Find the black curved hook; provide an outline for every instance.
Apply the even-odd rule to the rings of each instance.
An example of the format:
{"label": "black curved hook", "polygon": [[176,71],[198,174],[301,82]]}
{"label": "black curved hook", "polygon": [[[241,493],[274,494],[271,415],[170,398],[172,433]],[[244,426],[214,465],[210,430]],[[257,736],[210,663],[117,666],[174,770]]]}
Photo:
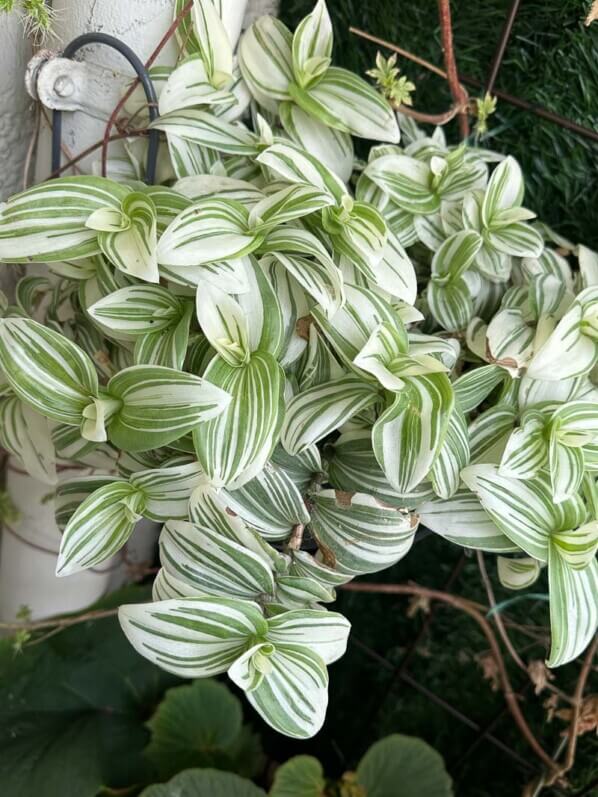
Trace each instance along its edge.
{"label": "black curved hook", "polygon": [[[154,121],[158,116],[157,97],[154,85],[144,64],[130,47],[115,37],[102,33],[86,33],[76,38],[66,46],[63,52],[63,57],[72,58],[79,49],[86,45],[95,43],[107,45],[122,54],[135,71],[144,90],[148,103],[150,120]],[[62,113],[60,110],[54,110],[53,115],[52,142],[52,174],[61,168]],[[151,130],[149,135],[145,182],[151,185],[155,182],[156,167],[159,143],[159,130]]]}

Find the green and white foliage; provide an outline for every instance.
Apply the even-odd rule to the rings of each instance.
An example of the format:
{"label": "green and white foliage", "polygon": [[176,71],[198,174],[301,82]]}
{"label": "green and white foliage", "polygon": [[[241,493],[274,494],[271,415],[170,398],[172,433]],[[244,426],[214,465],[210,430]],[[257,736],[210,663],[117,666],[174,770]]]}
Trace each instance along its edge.
{"label": "green and white foliage", "polygon": [[[402,147],[395,115],[385,99],[360,78],[331,65],[332,31],[324,0],[291,32],[275,18],[260,18],[240,37],[232,2],[198,0],[179,31],[184,56],[176,67],[152,71],[161,92],[156,127],[163,135],[157,186],[144,185],[140,153],[129,146],[128,161],[110,162],[109,177],[61,177],[25,191],[0,206],[0,260],[48,263],[48,275],[23,277],[14,304],[0,303],[0,442],[34,478],[56,485],[56,464],[77,463],[95,470],[56,487],[57,521],[63,532],[57,571],[62,576],[95,566],[122,550],[140,517],[164,523],[152,604],[122,607],[121,622],[134,647],[160,666],[188,678],[227,673],[265,720],[281,732],[301,739],[316,733],[324,721],[329,665],[345,652],[349,621],[326,608],[350,579],[390,567],[408,554],[420,523],[453,544],[497,555],[497,578],[510,589],[527,589],[547,568],[552,636],[549,666],[564,664],[583,652],[598,623],[598,388],[598,256],[582,245],[565,247],[523,207],[524,182],[517,162],[474,147],[448,145],[440,128],[429,136],[410,124]],[[354,161],[352,135],[374,140],[366,163]],[[134,95],[132,113],[143,105]]]}

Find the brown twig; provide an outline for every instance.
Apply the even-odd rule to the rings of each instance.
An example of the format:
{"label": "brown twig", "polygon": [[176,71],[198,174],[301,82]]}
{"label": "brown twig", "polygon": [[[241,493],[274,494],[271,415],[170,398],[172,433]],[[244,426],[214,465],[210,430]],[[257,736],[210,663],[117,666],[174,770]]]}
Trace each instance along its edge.
{"label": "brown twig", "polygon": [[553,785],[555,781],[569,771],[573,766],[575,759],[580,718],[585,687],[592,667],[593,660],[598,649],[598,635],[595,635],[594,639],[587,651],[579,674],[573,698],[573,702],[572,715],[568,733],[568,741],[566,757],[562,767],[558,771],[553,773],[551,777],[547,782],[547,785]]}
{"label": "brown twig", "polygon": [[[438,0],[438,5],[445,67],[450,90],[454,105],[462,108],[467,105],[468,101],[467,93],[459,80],[454,52],[450,4],[450,0]],[[460,109],[458,116],[461,138],[466,139],[469,134],[469,119],[466,111]]]}
{"label": "brown twig", "polygon": [[418,595],[433,600],[441,601],[468,614],[480,627],[486,638],[495,661],[504,696],[510,712],[522,734],[539,759],[548,767],[551,772],[555,771],[558,767],[550,756],[543,748],[533,733],[521,711],[517,698],[513,690],[499,645],[488,621],[482,612],[488,609],[466,599],[447,593],[413,584],[388,584],[351,582],[340,587],[340,589],[358,592],[389,594]]}
{"label": "brown twig", "polygon": [[[438,114],[429,114],[421,112],[402,104],[395,108],[406,116],[415,119],[417,122],[433,124],[439,126],[445,125],[459,114],[463,112],[464,108],[460,106],[451,106],[446,112]],[[466,104],[465,108],[469,107]]]}
{"label": "brown twig", "polygon": [[24,631],[34,631],[47,628],[64,628],[76,625],[87,621],[100,619],[116,615],[119,609],[117,608],[102,610],[95,610],[79,615],[31,622],[13,623],[0,622],[0,629],[13,632]]}
{"label": "brown twig", "polygon": [[[73,166],[81,160],[99,148],[103,146],[103,139],[101,139],[88,147],[70,160],[51,173],[50,178],[56,177]],[[146,134],[147,128],[136,130],[124,132],[111,135],[109,139],[109,143],[115,141],[133,137],[141,136]]]}
{"label": "brown twig", "polygon": [[503,642],[512,659],[520,669],[527,673],[527,668],[512,643],[502,619],[500,613],[496,612],[496,600],[492,584],[487,572],[484,559],[484,555],[482,551],[477,551],[477,560],[478,566],[492,612],[492,618],[495,624]]}
{"label": "brown twig", "polygon": [[[113,110],[107,122],[102,143],[101,166],[101,175],[106,176],[107,157],[108,147],[111,136],[111,131],[115,124],[120,112],[139,84],[139,80],[137,77],[130,85]],[[182,21],[192,9],[193,5],[193,0],[189,0],[174,20],[148,59],[145,64],[146,70],[151,67],[164,47],[176,31]]]}

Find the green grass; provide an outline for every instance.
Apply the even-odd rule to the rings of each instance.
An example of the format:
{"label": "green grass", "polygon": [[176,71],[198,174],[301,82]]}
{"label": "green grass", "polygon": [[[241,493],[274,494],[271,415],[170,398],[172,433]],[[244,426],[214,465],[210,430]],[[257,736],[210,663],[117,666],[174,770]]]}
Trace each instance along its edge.
{"label": "green grass", "polygon": [[[598,130],[598,22],[587,28],[583,24],[589,4],[586,0],[526,0],[521,6],[495,87],[560,114],[584,126]],[[497,113],[492,117],[486,145],[517,156],[525,170],[528,192],[526,202],[544,220],[575,241],[598,248],[598,181],[596,177],[598,145],[533,115],[499,101]],[[349,25],[362,28],[442,66],[436,0],[328,0],[335,31],[335,61],[362,74],[373,65],[377,47],[348,33]],[[486,0],[482,3],[473,3],[469,0],[453,0],[452,5],[457,62],[461,73],[482,81],[486,79],[510,0]],[[414,107],[429,112],[440,112],[451,104],[445,81],[400,58],[403,72],[415,82]],[[313,5],[312,0],[282,0],[282,17],[291,28]],[[456,130],[453,124],[448,131],[455,137]]]}

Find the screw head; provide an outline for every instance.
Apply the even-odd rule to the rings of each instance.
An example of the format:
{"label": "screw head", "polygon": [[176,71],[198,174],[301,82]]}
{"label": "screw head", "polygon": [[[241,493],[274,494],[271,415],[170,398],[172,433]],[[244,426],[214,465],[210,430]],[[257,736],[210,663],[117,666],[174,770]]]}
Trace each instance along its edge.
{"label": "screw head", "polygon": [[61,75],[55,80],[53,88],[56,95],[62,98],[70,97],[75,92],[75,86],[73,80],[67,75]]}

